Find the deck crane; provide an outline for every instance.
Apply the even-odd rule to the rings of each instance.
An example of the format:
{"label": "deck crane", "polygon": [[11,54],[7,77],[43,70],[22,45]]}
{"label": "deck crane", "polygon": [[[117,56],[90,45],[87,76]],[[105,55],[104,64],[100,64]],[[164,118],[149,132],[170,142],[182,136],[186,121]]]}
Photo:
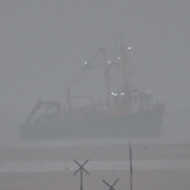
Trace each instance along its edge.
{"label": "deck crane", "polygon": [[[84,76],[84,71],[85,73],[87,69],[93,69],[93,65],[92,64],[95,59],[101,54],[103,54],[104,58],[104,62],[108,63],[106,64],[105,65],[105,72],[106,88],[107,97],[107,101],[106,105],[110,105],[109,95],[110,91],[108,75],[109,73],[108,71],[111,67],[110,61],[108,61],[107,57],[106,48],[102,47],[103,48],[99,48],[95,55],[88,61],[86,61],[84,62],[85,66],[85,68],[82,68],[82,69],[70,83],[68,86],[67,91],[67,100],[66,100],[64,108],[68,107],[70,113],[72,113],[71,98],[74,96],[71,96],[70,89],[70,87],[76,83],[80,78]],[[76,96],[75,97],[76,99]]]}
{"label": "deck crane", "polygon": [[122,35],[121,36],[120,51],[121,57],[119,57],[118,56],[117,61],[112,61],[108,59],[108,52],[106,48],[104,47],[99,48],[98,50],[92,58],[88,61],[86,61],[84,62],[85,66],[71,82],[68,86],[67,91],[67,99],[65,105],[66,108],[68,106],[69,111],[70,109],[70,113],[72,112],[71,99],[72,97],[70,93],[70,87],[76,83],[83,75],[84,77],[83,73],[86,72],[86,69],[93,69],[93,64],[92,64],[97,57],[101,55],[103,55],[104,65],[105,87],[106,85],[106,100],[107,100],[105,105],[109,107],[111,103],[110,102],[111,89],[110,86],[110,79],[109,77],[111,69],[114,67],[120,68],[123,77],[124,83],[123,92],[127,93],[129,90],[128,80],[127,76],[126,59],[126,54],[123,42]]}
{"label": "deck crane", "polygon": [[[128,83],[128,77],[126,53],[123,42],[123,37],[124,36],[120,35],[120,41],[121,39],[120,46],[120,57],[117,57],[117,59],[113,61],[109,60],[108,61],[107,52],[106,48],[101,48],[100,51],[103,54],[104,58],[104,65],[105,63],[104,69],[105,69],[104,73],[105,77],[106,91],[107,101],[107,105],[110,106],[110,95],[115,95],[114,93],[112,94],[111,90],[110,89],[110,72],[113,67],[119,68],[121,71],[121,72],[123,79],[123,86],[122,93],[123,95],[127,95],[131,91],[130,87]],[[127,48],[130,50],[131,48],[132,47]]]}

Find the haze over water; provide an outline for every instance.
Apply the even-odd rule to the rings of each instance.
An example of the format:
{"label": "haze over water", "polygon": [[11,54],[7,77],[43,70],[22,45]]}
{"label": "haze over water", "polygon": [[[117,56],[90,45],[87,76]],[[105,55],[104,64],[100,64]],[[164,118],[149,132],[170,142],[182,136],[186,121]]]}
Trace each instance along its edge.
{"label": "haze over water", "polygon": [[[0,88],[0,110],[1,141],[8,143],[19,139],[17,128],[18,124],[23,123],[30,113],[32,108],[40,98],[46,101],[58,100],[64,102],[66,94],[66,88],[83,66],[84,61],[91,59],[102,46],[109,48],[113,52],[119,41],[118,34],[122,33],[124,37],[124,44],[126,48],[129,46],[133,48],[128,53],[130,62],[133,64],[134,74],[140,82],[139,86],[143,90],[147,90],[152,92],[154,97],[154,101],[166,102],[166,111],[162,131],[161,139],[165,141],[180,142],[189,141],[189,121],[190,105],[189,74],[190,70],[189,63],[189,8],[189,1],[185,0],[179,1],[171,0],[149,1],[151,0],[139,1],[125,1],[121,0],[117,1],[108,0],[91,2],[70,0],[63,1],[59,0],[54,1],[46,0],[36,1],[9,0],[0,2],[0,20],[1,62],[0,79],[1,83]],[[86,75],[82,82],[86,81],[93,84],[93,88],[83,89],[95,97],[103,95],[103,89],[99,89],[94,79],[89,79],[90,74]],[[72,87],[74,89],[81,88],[80,82]],[[99,57],[94,64],[103,59]],[[100,78],[97,72],[97,78]]]}
{"label": "haze over water", "polygon": [[[0,7],[0,89],[0,189],[4,190],[59,189],[67,188],[74,189],[79,188],[79,176],[73,176],[73,172],[78,168],[72,160],[76,159],[81,163],[89,158],[89,164],[87,168],[93,177],[85,176],[85,188],[98,189],[106,188],[101,180],[104,179],[112,184],[119,176],[120,180],[115,188],[118,190],[129,187],[129,167],[128,142],[132,144],[134,160],[134,189],[139,190],[180,189],[189,190],[190,159],[189,148],[190,131],[189,127],[190,121],[190,90],[189,86],[190,76],[190,49],[189,0],[161,0],[157,1],[151,0],[100,0],[93,1],[81,0],[30,0],[26,1],[20,0],[0,0]],[[166,108],[160,137],[156,139],[149,138],[143,139],[105,139],[37,141],[32,142],[21,140],[18,131],[18,125],[24,122],[30,114],[33,107],[40,98],[45,101],[58,101],[64,104],[67,93],[67,87],[82,69],[85,61],[91,60],[100,48],[105,47],[110,50],[110,57],[116,55],[121,33],[123,34],[125,47],[132,47],[127,53],[133,77],[141,90],[152,92],[154,101],[165,102]],[[72,93],[81,90],[85,93],[90,94],[97,101],[105,98],[104,86],[101,80],[101,66],[104,57],[98,56],[93,61],[94,70],[88,72],[71,86]],[[119,84],[113,80],[113,85],[116,90]]]}

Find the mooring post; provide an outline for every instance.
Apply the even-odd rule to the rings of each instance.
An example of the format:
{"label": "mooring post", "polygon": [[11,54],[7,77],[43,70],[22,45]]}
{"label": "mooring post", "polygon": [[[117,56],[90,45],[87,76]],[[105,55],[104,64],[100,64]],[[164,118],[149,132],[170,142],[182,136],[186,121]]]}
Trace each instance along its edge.
{"label": "mooring post", "polygon": [[129,142],[129,151],[130,165],[130,190],[132,190],[133,186],[132,175],[133,171],[132,162],[132,152],[131,145]]}
{"label": "mooring post", "polygon": [[89,176],[89,172],[86,170],[85,170],[83,166],[90,160],[86,160],[82,165],[80,164],[75,160],[73,160],[79,167],[79,168],[74,174],[74,175],[78,173],[80,170],[80,190],[83,190],[83,171],[85,171]]}
{"label": "mooring post", "polygon": [[83,173],[81,168],[80,173],[80,190],[83,190]]}
{"label": "mooring post", "polygon": [[108,184],[105,180],[101,180],[111,189],[108,190],[116,190],[114,188],[115,184],[119,181],[119,177],[113,184],[113,185]]}

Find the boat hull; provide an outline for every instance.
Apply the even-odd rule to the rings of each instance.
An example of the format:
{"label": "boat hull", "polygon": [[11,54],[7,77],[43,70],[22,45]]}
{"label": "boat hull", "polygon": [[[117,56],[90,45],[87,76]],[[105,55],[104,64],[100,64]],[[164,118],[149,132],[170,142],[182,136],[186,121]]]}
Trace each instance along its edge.
{"label": "boat hull", "polygon": [[100,119],[89,118],[83,121],[76,121],[71,119],[59,120],[55,122],[43,123],[23,124],[19,126],[19,131],[22,139],[34,140],[57,139],[64,139],[99,138],[126,138],[149,137],[160,137],[161,127],[164,111],[164,104],[155,104],[149,111],[139,112],[134,114],[130,114],[118,117],[115,117]]}

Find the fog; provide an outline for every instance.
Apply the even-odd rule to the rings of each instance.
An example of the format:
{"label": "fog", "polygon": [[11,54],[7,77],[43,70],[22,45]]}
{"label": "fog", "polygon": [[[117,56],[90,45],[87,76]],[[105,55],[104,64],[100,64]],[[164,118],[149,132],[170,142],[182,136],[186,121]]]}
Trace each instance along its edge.
{"label": "fog", "polygon": [[[189,20],[190,14],[189,10],[190,4],[189,0],[161,0],[157,1],[149,0],[98,0],[94,1],[80,0],[27,0],[0,0],[0,60],[1,64],[0,75],[0,163],[1,189],[50,189],[62,189],[63,186],[67,188],[79,188],[77,179],[74,183],[69,179],[77,168],[71,159],[78,159],[81,163],[90,157],[91,161],[87,167],[91,173],[95,172],[94,179],[99,180],[103,178],[111,183],[120,176],[122,185],[117,184],[119,189],[129,187],[125,177],[129,177],[127,164],[129,160],[126,145],[131,141],[135,156],[134,167],[136,171],[135,183],[134,188],[139,189],[189,189],[189,156],[190,131],[189,127],[190,119],[190,90],[189,86],[190,76],[190,68],[189,64],[190,56],[190,29]],[[121,33],[123,37],[122,41],[127,51],[127,60],[131,69],[132,81],[140,90],[151,92],[153,97],[153,102],[165,103],[165,111],[161,129],[161,135],[157,138],[129,138],[97,139],[78,139],[55,141],[33,141],[22,140],[19,133],[18,125],[25,122],[38,100],[49,101],[59,101],[62,105],[66,102],[68,86],[73,94],[88,94],[92,96],[96,103],[100,100],[105,100],[105,87],[102,81],[104,57],[100,55],[96,56],[101,47],[109,49],[109,57],[116,56],[120,43]],[[89,181],[85,184],[89,187],[106,188],[105,184],[96,184],[89,178],[85,176]],[[83,62],[91,60],[92,68],[79,75],[85,66]],[[116,92],[121,84],[115,81],[113,72],[112,84]],[[107,171],[112,172],[109,176],[104,175]],[[61,176],[63,174],[65,180],[63,184]]]}
{"label": "fog", "polygon": [[[189,107],[190,103],[189,76],[190,71],[189,62],[189,33],[190,29],[189,24],[189,1],[185,0],[181,1],[168,0],[152,1],[148,0],[142,1],[125,1],[121,0],[117,1],[108,0],[91,2],[87,1],[58,1],[43,0],[25,1],[18,0],[14,1],[9,0],[0,2],[0,36],[1,46],[0,95],[1,141],[5,142],[16,141],[19,137],[17,129],[18,124],[23,123],[40,97],[45,101],[59,101],[63,102],[66,95],[66,89],[72,80],[79,72],[83,66],[84,61],[89,60],[95,55],[99,48],[105,47],[113,50],[119,41],[118,34],[122,33],[124,37],[124,43],[125,47],[131,46],[132,50],[128,53],[128,57],[133,67],[133,74],[137,76],[141,89],[153,92],[154,101],[165,102],[166,106],[165,118],[162,127],[161,140],[166,141],[185,142],[189,141],[189,115],[190,111]],[[92,83],[91,87],[94,86],[94,91],[90,89],[90,91],[95,97],[103,93],[96,90],[97,85],[95,80],[89,81],[90,73],[83,79]],[[82,84],[78,83],[73,88],[81,88]],[[101,59],[101,55],[95,62],[94,65]]]}

